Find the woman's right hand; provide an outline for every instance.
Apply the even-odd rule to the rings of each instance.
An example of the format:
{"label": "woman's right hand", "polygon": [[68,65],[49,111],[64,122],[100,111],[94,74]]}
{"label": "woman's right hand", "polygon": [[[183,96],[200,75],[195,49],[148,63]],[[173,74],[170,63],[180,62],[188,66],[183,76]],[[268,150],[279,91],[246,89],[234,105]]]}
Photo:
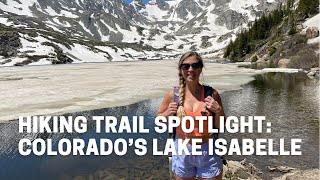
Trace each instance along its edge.
{"label": "woman's right hand", "polygon": [[176,115],[177,114],[178,104],[175,102],[171,102],[171,104],[170,102],[166,111],[166,114],[169,116]]}

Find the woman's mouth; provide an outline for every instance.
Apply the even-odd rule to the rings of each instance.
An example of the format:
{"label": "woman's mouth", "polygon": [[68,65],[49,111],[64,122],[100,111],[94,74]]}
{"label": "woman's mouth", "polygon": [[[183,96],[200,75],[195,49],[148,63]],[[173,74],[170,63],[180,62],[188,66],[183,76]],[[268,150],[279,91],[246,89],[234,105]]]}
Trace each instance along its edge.
{"label": "woman's mouth", "polygon": [[195,78],[195,74],[188,74],[188,78],[193,78],[191,79]]}

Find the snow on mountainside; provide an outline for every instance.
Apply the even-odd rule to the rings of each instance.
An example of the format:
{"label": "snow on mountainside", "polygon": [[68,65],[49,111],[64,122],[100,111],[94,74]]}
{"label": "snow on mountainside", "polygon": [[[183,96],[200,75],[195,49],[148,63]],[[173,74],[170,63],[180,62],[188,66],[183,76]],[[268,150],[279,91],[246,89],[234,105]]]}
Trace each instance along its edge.
{"label": "snow on mountainside", "polygon": [[267,0],[172,0],[168,1],[158,0],[151,0],[148,4],[144,4],[139,0],[133,0],[130,4],[126,4],[121,0],[57,0],[53,1],[45,0],[0,0],[0,38],[5,40],[0,42],[0,66],[69,63],[120,61],[147,59],[177,58],[182,52],[192,50],[212,56],[229,43],[230,39],[235,39],[235,34],[245,27],[249,21],[253,21],[257,17],[268,11],[277,7],[279,2],[284,2],[284,0],[271,1]]}

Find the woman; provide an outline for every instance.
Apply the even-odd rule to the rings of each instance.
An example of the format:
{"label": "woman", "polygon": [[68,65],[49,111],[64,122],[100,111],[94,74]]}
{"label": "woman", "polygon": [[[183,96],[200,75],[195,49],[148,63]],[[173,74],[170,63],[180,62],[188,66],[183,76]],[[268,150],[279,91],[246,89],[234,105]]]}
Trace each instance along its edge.
{"label": "woman", "polygon": [[[219,117],[224,115],[221,99],[217,91],[213,90],[212,96],[205,97],[204,86],[199,83],[199,78],[203,67],[204,67],[202,58],[195,52],[187,52],[180,58],[178,67],[179,69],[179,103],[174,102],[174,93],[172,89],[165,95],[159,109],[158,115],[167,117],[170,116],[177,115],[181,118],[185,116],[192,116],[195,120],[195,116],[201,116],[203,115],[214,116],[214,124],[215,128],[219,127]],[[186,138],[190,139],[188,149],[191,153],[191,144],[192,138],[201,138],[202,142],[201,147],[202,155],[174,155],[172,158],[172,170],[175,174],[177,180],[195,180],[197,176],[198,179],[217,180],[221,180],[223,167],[221,157],[217,155],[208,155],[208,142],[209,138],[212,138],[212,134],[209,134],[207,129],[208,125],[207,121],[204,122],[204,130],[201,134],[198,129],[199,125],[198,121],[195,121],[195,126],[194,131],[190,133],[186,133],[182,131],[181,126],[177,127],[176,132],[176,138],[186,139]],[[191,126],[187,124],[186,127]]]}

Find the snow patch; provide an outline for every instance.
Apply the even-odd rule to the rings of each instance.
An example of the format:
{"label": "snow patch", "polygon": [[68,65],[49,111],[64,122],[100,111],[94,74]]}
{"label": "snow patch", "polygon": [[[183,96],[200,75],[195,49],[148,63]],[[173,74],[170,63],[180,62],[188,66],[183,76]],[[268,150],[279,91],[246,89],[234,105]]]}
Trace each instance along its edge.
{"label": "snow patch", "polygon": [[33,38],[35,40],[39,42],[36,42],[31,41],[27,40],[32,38],[31,37],[26,35],[20,35],[23,37],[20,37],[20,41],[22,45],[23,46],[19,49],[17,50],[21,53],[18,54],[25,53],[26,53],[31,56],[36,55],[48,55],[51,53],[55,54],[54,49],[53,47],[49,46],[42,45],[41,43],[44,42],[51,41],[47,39],[41,36],[40,36]]}
{"label": "snow patch", "polygon": [[41,65],[51,65],[52,63],[53,62],[46,60],[48,59],[43,58],[39,60],[39,61],[28,64],[31,65],[38,65],[36,66]]}
{"label": "snow patch", "polygon": [[320,36],[312,39],[308,39],[307,43],[309,44],[313,44],[320,43]]}
{"label": "snow patch", "polygon": [[93,37],[93,35],[89,29],[85,27],[84,23],[81,21],[79,21],[79,23],[85,31],[92,35]]}
{"label": "snow patch", "polygon": [[247,10],[245,9],[251,6],[255,7],[256,6],[260,4],[255,0],[240,0],[242,1],[236,0],[232,0],[229,4],[230,9],[236,11],[240,13],[245,14],[249,17],[249,20],[252,21],[256,18],[252,16],[251,15],[250,10]]}
{"label": "snow patch", "polygon": [[319,30],[320,28],[320,14],[317,15],[309,19],[303,23],[303,27],[307,28],[310,27],[318,27]]}
{"label": "snow patch", "polygon": [[130,26],[130,30],[121,29],[119,25],[117,24],[115,24],[115,25],[118,30],[118,32],[120,32],[123,36],[123,42],[139,42],[139,41],[141,37],[138,33],[137,30],[137,28],[135,27]]}
{"label": "snow patch", "polygon": [[[78,62],[109,62],[109,61],[105,55],[107,54],[100,52],[94,52],[92,51],[86,46],[78,44],[74,44],[74,45],[71,50],[62,45],[60,45],[58,44],[60,48],[62,48],[64,52],[70,54],[78,59]],[[76,61],[75,63],[77,63]]]}
{"label": "snow patch", "polygon": [[167,13],[167,12],[160,9],[155,3],[149,2],[149,4],[146,4],[145,12],[147,12],[149,17],[151,17],[156,20],[156,19],[160,20],[164,20],[163,19],[162,17],[168,14]]}
{"label": "snow patch", "polygon": [[10,26],[13,25],[13,22],[8,22],[8,18],[0,17],[0,23],[6,25],[6,26]]}
{"label": "snow patch", "polygon": [[4,11],[20,15],[33,16],[33,14],[29,8],[29,7],[34,5],[34,4],[38,5],[38,4],[37,0],[25,0],[23,1],[21,0],[21,4],[15,1],[11,0],[10,0],[6,2],[8,3],[6,4],[0,2],[0,9],[2,9]]}
{"label": "snow patch", "polygon": [[80,16],[75,15],[71,12],[63,10],[60,11],[60,13],[58,13],[53,9],[51,7],[47,7],[45,10],[49,15],[54,16],[61,16],[71,18],[77,18]]}

